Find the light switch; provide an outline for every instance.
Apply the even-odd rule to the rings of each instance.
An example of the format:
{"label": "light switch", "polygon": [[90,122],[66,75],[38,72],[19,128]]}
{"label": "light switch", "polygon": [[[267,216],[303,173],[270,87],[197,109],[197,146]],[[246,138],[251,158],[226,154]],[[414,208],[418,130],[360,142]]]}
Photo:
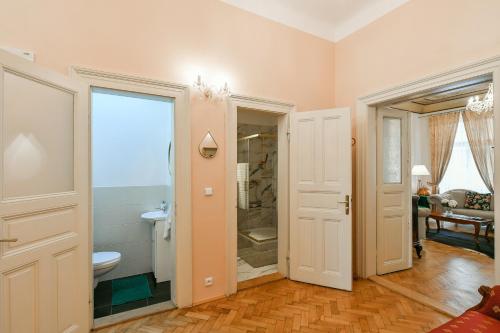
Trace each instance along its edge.
{"label": "light switch", "polygon": [[212,196],[213,194],[213,188],[211,187],[205,187],[204,190],[204,195],[207,196]]}

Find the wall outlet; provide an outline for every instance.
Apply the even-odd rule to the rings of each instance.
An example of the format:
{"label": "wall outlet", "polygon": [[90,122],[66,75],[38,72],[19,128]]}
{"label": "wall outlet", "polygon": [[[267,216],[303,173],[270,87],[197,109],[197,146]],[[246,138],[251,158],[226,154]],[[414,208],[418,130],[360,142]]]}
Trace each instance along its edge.
{"label": "wall outlet", "polygon": [[213,277],[209,276],[211,277],[206,277],[205,280],[205,286],[209,286],[213,285]]}

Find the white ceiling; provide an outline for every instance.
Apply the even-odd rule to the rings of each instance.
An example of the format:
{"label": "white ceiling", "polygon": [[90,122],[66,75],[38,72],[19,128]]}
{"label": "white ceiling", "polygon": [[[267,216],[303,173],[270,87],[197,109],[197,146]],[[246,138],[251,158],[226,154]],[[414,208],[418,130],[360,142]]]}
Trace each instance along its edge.
{"label": "white ceiling", "polygon": [[336,42],[358,30],[394,9],[410,0],[220,0],[226,3],[297,29],[326,39],[331,41]]}

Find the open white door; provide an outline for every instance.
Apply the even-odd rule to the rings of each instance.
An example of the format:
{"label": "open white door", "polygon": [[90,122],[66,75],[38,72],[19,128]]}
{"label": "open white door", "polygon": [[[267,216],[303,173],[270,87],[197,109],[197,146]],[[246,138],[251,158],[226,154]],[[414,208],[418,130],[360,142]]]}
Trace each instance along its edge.
{"label": "open white door", "polygon": [[412,264],[411,257],[411,216],[410,175],[409,116],[408,112],[389,109],[377,109],[377,116],[377,274],[383,274],[410,268]]}
{"label": "open white door", "polygon": [[290,159],[290,279],[346,290],[352,290],[352,234],[350,202],[352,173],[351,166],[351,131],[350,110],[346,108],[304,112],[296,112],[292,116]]}
{"label": "open white door", "polygon": [[85,87],[66,76],[47,71],[28,61],[0,50],[0,190],[0,332],[5,333],[21,333],[88,332],[90,323],[89,296],[90,270],[88,220],[88,93]]}

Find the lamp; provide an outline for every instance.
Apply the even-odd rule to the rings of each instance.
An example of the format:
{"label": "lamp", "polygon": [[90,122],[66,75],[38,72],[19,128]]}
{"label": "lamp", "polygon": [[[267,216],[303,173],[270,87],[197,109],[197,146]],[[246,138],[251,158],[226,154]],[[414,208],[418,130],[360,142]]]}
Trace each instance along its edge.
{"label": "lamp", "polygon": [[[415,176],[428,176],[431,174],[430,173],[425,165],[413,165],[411,173]],[[424,186],[422,186],[422,182],[420,178],[418,178],[417,193],[418,194],[424,195],[428,195],[430,194],[428,188]]]}
{"label": "lamp", "polygon": [[466,110],[475,112],[479,113],[492,111],[493,109],[494,96],[493,87],[493,83],[489,83],[489,88],[486,94],[485,95],[483,100],[480,100],[479,96],[476,96],[470,97],[466,106]]}
{"label": "lamp", "polygon": [[203,81],[200,75],[198,75],[196,80],[193,85],[194,88],[198,89],[207,100],[211,100],[212,99],[216,101],[220,101],[225,97],[230,95],[231,93],[228,85],[225,81],[224,86],[217,88],[214,86],[210,85]]}

